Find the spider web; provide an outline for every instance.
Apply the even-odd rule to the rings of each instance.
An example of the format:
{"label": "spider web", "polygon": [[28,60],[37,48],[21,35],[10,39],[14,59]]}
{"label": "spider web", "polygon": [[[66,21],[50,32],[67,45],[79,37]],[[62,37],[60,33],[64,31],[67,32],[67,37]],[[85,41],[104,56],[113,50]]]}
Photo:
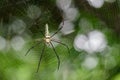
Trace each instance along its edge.
{"label": "spider web", "polygon": [[[42,37],[42,33],[41,35],[40,30],[42,30],[44,34],[44,30],[45,28],[44,26],[46,23],[47,21],[50,25],[50,31],[55,30],[57,30],[59,23],[61,20],[60,14],[59,12],[54,6],[50,7],[51,9],[46,8],[48,4],[49,3],[44,3],[47,1],[45,0],[37,0],[39,1],[31,0],[0,0],[0,19],[3,23],[3,25],[8,25],[13,21],[16,17],[22,19],[27,25],[27,30],[31,35],[33,39],[40,38]],[[87,34],[89,28],[91,31],[95,29],[103,30],[108,28],[112,30],[106,35],[110,36],[108,38],[110,46],[113,46],[114,43],[119,44],[120,42],[118,38],[119,38],[120,34],[120,8],[117,0],[113,3],[106,3],[102,8],[98,9],[96,9],[92,7],[88,4],[87,0],[75,0],[75,3],[77,7],[81,10],[81,17],[79,18],[86,18],[92,22],[93,27],[92,29],[88,27],[86,28],[82,27],[79,29],[78,25],[75,25],[75,33],[71,34],[67,36],[62,36],[62,42],[69,46],[67,47],[71,47],[74,45],[72,44],[75,37],[78,33],[83,34],[81,33]],[[58,63],[57,59],[52,48],[46,47],[44,55],[41,62],[40,69],[39,71],[43,70],[50,71],[48,70],[55,71],[53,70],[57,69]],[[84,59],[86,54],[86,52],[78,52],[73,49],[72,47],[70,56],[71,60],[71,64],[76,67],[76,66],[80,68],[80,61],[81,63]],[[31,63],[35,64],[34,68],[34,72],[37,68],[37,65],[39,61],[39,59],[43,45],[39,44],[41,45],[37,46],[34,50],[33,48],[27,57],[26,55],[26,58],[30,56],[30,59]],[[39,19],[32,19],[28,18],[28,16],[26,12],[27,10],[30,5],[35,5],[40,7],[38,8],[42,7],[42,14]],[[116,48],[114,49],[117,53],[118,54],[115,54],[111,52],[111,54],[107,54],[104,56],[98,55],[96,56],[100,57],[101,64],[100,68],[102,68],[107,71],[107,68],[103,68],[105,67],[104,64],[108,67],[108,63],[112,65],[109,60],[112,62],[112,58],[114,58],[110,55],[114,55],[115,59],[116,57],[116,60],[119,55],[119,50],[118,53]],[[63,63],[69,59],[67,49],[63,46],[59,44],[59,45],[55,47],[56,51],[60,57],[61,63],[60,69],[61,68]],[[106,73],[105,71],[105,73],[109,75],[109,77],[118,73],[119,72],[112,72],[116,70],[117,69],[113,69],[108,70],[110,74]],[[1,35],[5,35],[9,31],[5,30],[4,32],[0,34]],[[6,26],[4,28],[0,28],[2,30],[7,27]],[[80,23],[76,21],[75,24],[76,24]],[[30,44],[28,48],[33,45]],[[84,24],[84,26],[87,26],[87,24]],[[15,34],[10,35],[13,36],[17,34]],[[117,46],[118,50],[119,48],[119,46]],[[119,68],[117,65],[116,67],[119,69]],[[107,53],[109,52],[105,52],[103,53]],[[8,29],[9,26],[7,26]],[[54,13],[56,14],[51,14]]]}
{"label": "spider web", "polygon": [[[58,59],[56,55],[55,54],[55,50],[54,52],[53,48],[48,45],[46,45],[43,55],[42,59],[40,63],[40,67],[39,65],[40,69],[39,71],[43,70],[47,70],[52,71],[58,70]],[[36,64],[35,68],[34,66],[35,70],[36,70],[38,66],[39,59],[42,52],[43,46],[43,42],[41,42],[41,44],[37,46],[29,52],[28,56],[25,56],[32,59],[30,60],[31,62]],[[69,53],[66,47],[59,44],[58,46],[54,47],[56,51],[56,52],[60,58],[60,64],[59,69],[61,69],[62,65],[66,60],[67,62],[67,59],[69,55]],[[62,49],[61,51],[61,46],[62,47],[65,47],[63,48]],[[32,47],[34,44],[31,44]]]}
{"label": "spider web", "polygon": [[[41,21],[39,25],[39,19],[35,19],[29,20],[29,17],[27,20],[27,16],[26,12],[27,8],[31,5],[39,5],[34,2],[35,1],[29,0],[20,0],[22,1],[16,0],[1,0],[0,3],[0,17],[3,21],[3,24],[8,24],[13,21],[16,17],[22,19],[27,25],[27,29],[29,28],[31,30],[34,37],[35,38],[39,38],[38,36],[42,37],[41,36],[43,35],[38,35],[38,33],[41,34],[39,30],[41,29],[43,32],[44,34],[44,27],[43,27],[42,28],[38,26],[40,25],[45,26],[43,25],[44,23],[45,22],[49,22],[47,21],[48,19],[46,17],[41,18],[45,21],[42,23]],[[41,65],[42,67],[42,65],[48,67],[52,67],[50,68],[54,67],[56,70],[58,65],[58,61],[52,48],[46,47],[45,53],[42,60]],[[69,54],[66,47],[62,46],[63,45],[59,45],[55,48],[56,50],[56,51],[60,57],[61,64],[66,58],[64,57],[67,57],[67,54]],[[32,58],[34,63],[34,60],[36,61],[35,63],[38,64],[40,55],[41,53],[42,48],[43,47],[39,46],[37,47],[35,48],[37,49],[33,49],[31,53],[30,51],[30,54],[28,55],[33,55],[32,52],[38,54],[37,55],[37,57],[35,56]],[[48,11],[46,14],[46,11],[44,15],[48,14],[48,18],[50,16]],[[16,34],[12,33],[11,36],[13,36]],[[65,48],[60,48],[60,47],[64,47]],[[46,21],[45,19],[43,18],[46,18]],[[63,49],[62,51],[60,50]],[[35,33],[35,37],[34,35]],[[36,67],[37,69],[37,66]]]}

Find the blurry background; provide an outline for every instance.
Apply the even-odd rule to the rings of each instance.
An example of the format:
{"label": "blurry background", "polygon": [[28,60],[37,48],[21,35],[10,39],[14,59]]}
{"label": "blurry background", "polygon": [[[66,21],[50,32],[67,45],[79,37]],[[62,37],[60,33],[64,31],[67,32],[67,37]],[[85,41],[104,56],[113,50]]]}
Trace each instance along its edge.
{"label": "blurry background", "polygon": [[[120,80],[120,0],[0,0],[0,80]],[[67,45],[70,49],[70,55],[66,49],[63,45],[53,43],[57,52],[60,57],[61,63],[60,68],[61,69],[57,70],[57,59],[51,47],[48,46],[45,50],[45,53],[42,59],[41,65],[38,74],[36,71],[43,44],[41,44],[35,48],[30,51],[29,55],[25,56],[25,54],[30,47],[35,44],[34,40],[38,38],[42,38],[41,30],[44,34],[45,24],[48,23],[50,32],[52,34],[59,28],[64,20],[64,25],[61,31],[53,37],[61,41]]]}

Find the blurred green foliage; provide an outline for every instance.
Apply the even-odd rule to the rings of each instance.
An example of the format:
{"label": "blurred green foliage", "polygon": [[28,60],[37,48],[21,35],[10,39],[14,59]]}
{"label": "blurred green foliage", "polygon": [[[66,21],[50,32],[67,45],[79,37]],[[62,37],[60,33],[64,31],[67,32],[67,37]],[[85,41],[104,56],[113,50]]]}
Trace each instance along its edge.
{"label": "blurred green foliage", "polygon": [[[94,8],[90,6],[89,5],[86,0],[72,0],[75,4],[79,11],[79,15],[77,19],[73,22],[75,26],[75,32],[72,33],[68,35],[63,35],[60,33],[58,33],[62,42],[67,44],[70,49],[70,53],[69,55],[67,50],[64,46],[60,45],[56,46],[55,48],[60,57],[61,61],[60,69],[58,71],[57,68],[57,59],[53,52],[52,48],[48,47],[45,49],[45,53],[44,55],[41,63],[39,72],[37,74],[36,71],[37,67],[42,48],[43,48],[43,44],[41,44],[30,52],[28,56],[24,56],[27,50],[35,43],[34,39],[43,37],[41,36],[40,30],[44,31],[45,27],[44,26],[47,22],[49,25],[50,32],[53,32],[57,30],[59,25],[62,20],[62,13],[60,9],[56,7],[56,0],[4,0],[0,0],[0,36],[1,36],[6,39],[6,45],[8,45],[4,48],[6,49],[0,50],[0,80],[120,80],[120,22],[120,0],[117,0],[113,3],[105,3],[103,7],[99,9]],[[93,30],[98,30],[104,33],[106,37],[108,43],[108,47],[107,48],[104,52],[100,53],[96,53],[95,55],[89,55],[98,59],[98,65],[93,69],[89,70],[82,66],[82,62],[84,61],[86,56],[88,56],[88,53],[84,51],[79,51],[81,52],[76,51],[73,46],[74,39],[77,34],[86,34],[90,31],[92,31]],[[24,21],[26,25],[26,29],[20,34],[16,33],[12,31],[11,30],[10,25],[17,19],[19,19]],[[35,5],[39,7],[41,11],[41,16],[35,19],[30,19],[27,14],[27,8],[31,5]],[[25,42],[24,48],[23,46],[21,50],[14,50],[14,48],[10,42],[11,42],[12,38],[17,35],[18,35],[24,38]],[[89,26],[87,28],[81,27],[79,27],[79,22],[81,19],[85,19],[89,21],[92,26],[93,27]]]}

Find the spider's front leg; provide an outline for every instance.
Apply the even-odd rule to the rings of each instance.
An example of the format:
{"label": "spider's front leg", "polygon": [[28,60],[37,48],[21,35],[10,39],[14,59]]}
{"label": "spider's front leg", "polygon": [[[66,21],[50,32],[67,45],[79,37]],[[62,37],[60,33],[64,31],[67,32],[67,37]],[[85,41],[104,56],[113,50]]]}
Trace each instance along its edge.
{"label": "spider's front leg", "polygon": [[55,35],[62,29],[64,25],[64,21],[63,21],[60,27],[51,37],[51,38]]}

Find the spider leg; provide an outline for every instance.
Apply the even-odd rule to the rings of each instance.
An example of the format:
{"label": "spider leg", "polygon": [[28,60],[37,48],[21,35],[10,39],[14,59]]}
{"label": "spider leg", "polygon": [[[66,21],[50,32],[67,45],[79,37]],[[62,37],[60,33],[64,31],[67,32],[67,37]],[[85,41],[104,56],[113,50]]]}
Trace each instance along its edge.
{"label": "spider leg", "polygon": [[44,48],[43,46],[42,52],[40,56],[38,65],[37,69],[37,73],[39,71],[39,67],[42,59],[42,57],[44,53],[45,47],[45,42],[44,44]]}
{"label": "spider leg", "polygon": [[53,51],[54,51],[56,56],[58,60],[58,71],[59,69],[60,63],[60,59],[52,43],[50,41],[51,47],[52,45]]}
{"label": "spider leg", "polygon": [[51,38],[56,34],[62,29],[64,25],[64,20],[61,26],[51,37]]}
{"label": "spider leg", "polygon": [[68,46],[60,41],[55,40],[51,39],[51,41],[58,43],[66,47],[68,51],[69,55],[70,54],[70,50]]}
{"label": "spider leg", "polygon": [[39,45],[41,42],[36,43],[35,45],[28,49],[28,50],[25,55],[26,56],[30,51],[32,49]]}

